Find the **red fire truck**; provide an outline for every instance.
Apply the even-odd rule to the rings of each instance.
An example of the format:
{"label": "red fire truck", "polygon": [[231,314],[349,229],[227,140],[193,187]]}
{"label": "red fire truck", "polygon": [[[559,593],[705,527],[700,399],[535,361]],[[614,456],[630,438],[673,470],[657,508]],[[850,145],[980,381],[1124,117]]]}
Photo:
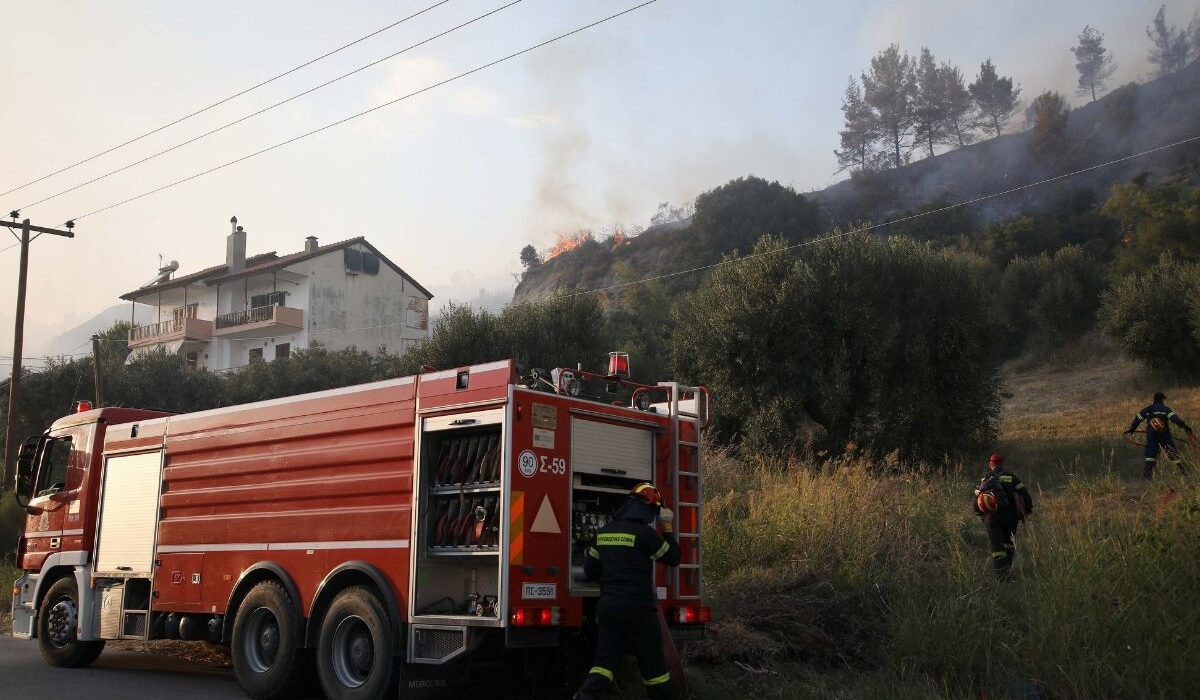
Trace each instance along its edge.
{"label": "red fire truck", "polygon": [[662,611],[674,632],[695,637],[709,616],[701,601],[700,439],[711,409],[707,389],[674,384],[634,385],[620,371],[628,359],[615,355],[609,375],[564,369],[521,377],[509,360],[189,414],[119,408],[86,409],[56,421],[47,432],[24,441],[18,457],[17,492],[29,515],[17,549],[23,575],[13,586],[13,635],[37,639],[43,657],[56,667],[91,664],[108,640],[203,639],[229,645],[235,675],[248,694],[257,698],[285,697],[315,668],[328,698],[379,697],[399,679],[400,697],[414,697],[490,667],[568,686],[566,660],[587,636],[598,588],[580,576],[585,548],[635,482],[653,481],[676,512],[683,563],[676,569],[657,567],[655,584]]}

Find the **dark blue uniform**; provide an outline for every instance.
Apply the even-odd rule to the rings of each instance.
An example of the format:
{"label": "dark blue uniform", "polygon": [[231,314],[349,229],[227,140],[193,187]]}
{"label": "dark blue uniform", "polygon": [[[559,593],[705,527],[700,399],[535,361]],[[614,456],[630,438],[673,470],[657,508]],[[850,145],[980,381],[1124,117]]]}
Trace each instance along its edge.
{"label": "dark blue uniform", "polygon": [[586,699],[599,698],[612,683],[614,673],[627,650],[634,652],[649,697],[655,700],[673,697],[670,675],[663,653],[656,608],[657,598],[653,583],[654,562],[676,567],[680,561],[680,552],[675,534],[668,532],[663,536],[643,519],[622,517],[627,514],[619,510],[614,519],[598,531],[595,546],[588,548],[584,563],[585,574],[589,580],[598,580],[602,588],[596,609],[598,637],[595,661],[577,697]]}
{"label": "dark blue uniform", "polygon": [[1147,421],[1146,438],[1144,454],[1143,477],[1148,480],[1152,478],[1160,451],[1165,451],[1169,459],[1177,465],[1182,473],[1186,468],[1178,453],[1169,425],[1173,422],[1191,434],[1192,430],[1162,399],[1155,402],[1138,412],[1127,432],[1131,433],[1137,429],[1141,422]]}
{"label": "dark blue uniform", "polygon": [[990,543],[993,565],[998,576],[1003,580],[1008,580],[1015,557],[1014,536],[1020,521],[1033,510],[1033,499],[1029,490],[1017,475],[1000,468],[991,471],[981,479],[975,493],[986,491],[993,493],[997,500],[997,510],[993,513],[982,513],[975,504],[975,512],[983,518]]}

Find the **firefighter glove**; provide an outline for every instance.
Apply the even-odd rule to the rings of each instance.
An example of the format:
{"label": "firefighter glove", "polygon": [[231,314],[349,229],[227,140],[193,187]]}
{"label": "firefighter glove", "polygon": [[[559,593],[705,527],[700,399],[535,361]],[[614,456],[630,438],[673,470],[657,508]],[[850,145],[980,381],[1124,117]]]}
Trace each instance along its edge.
{"label": "firefighter glove", "polygon": [[664,506],[660,510],[658,517],[658,521],[659,521],[663,530],[668,532],[673,531],[674,512],[669,508]]}

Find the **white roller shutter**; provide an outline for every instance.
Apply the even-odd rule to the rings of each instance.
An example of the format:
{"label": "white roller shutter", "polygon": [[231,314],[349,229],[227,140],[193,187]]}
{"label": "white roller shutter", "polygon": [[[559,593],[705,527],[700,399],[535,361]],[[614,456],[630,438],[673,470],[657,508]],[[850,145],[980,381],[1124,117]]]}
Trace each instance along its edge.
{"label": "white roller shutter", "polygon": [[162,452],[109,457],[105,465],[96,568],[98,573],[151,574],[161,481]]}
{"label": "white roller shutter", "polygon": [[653,432],[649,429],[623,426],[572,417],[571,426],[571,467],[574,472],[626,477],[646,481],[652,481],[654,453],[653,446]]}

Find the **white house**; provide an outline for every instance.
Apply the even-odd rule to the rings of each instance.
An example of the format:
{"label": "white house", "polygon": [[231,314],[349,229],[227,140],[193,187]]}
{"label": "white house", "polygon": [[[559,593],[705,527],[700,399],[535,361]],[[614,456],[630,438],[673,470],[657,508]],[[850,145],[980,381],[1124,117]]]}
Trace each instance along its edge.
{"label": "white house", "polygon": [[273,252],[246,257],[246,232],[233,217],[225,264],[172,278],[177,263],[165,266],[154,281],[119,298],[153,307],[155,323],[133,327],[129,335],[129,348],[135,353],[161,347],[185,357],[189,366],[217,371],[247,365],[252,358],[277,359],[316,342],[333,351],[353,346],[370,352],[382,348],[398,354],[427,339],[429,292],[362,237],[321,246],[315,236],[306,238],[303,251],[281,256]]}

